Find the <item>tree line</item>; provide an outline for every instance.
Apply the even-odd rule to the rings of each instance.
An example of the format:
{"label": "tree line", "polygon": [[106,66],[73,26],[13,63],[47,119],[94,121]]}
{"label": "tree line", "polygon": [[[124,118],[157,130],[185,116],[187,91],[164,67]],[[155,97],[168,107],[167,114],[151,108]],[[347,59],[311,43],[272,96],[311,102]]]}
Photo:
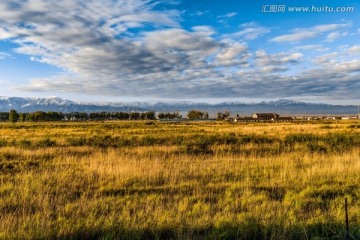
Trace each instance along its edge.
{"label": "tree line", "polygon": [[94,113],[78,112],[65,113],[59,112],[49,112],[39,111],[28,113],[19,113],[14,110],[9,111],[11,112],[0,112],[0,121],[4,122],[8,121],[13,122],[37,122],[60,121],[94,121],[117,120],[152,120],[156,119],[155,112],[153,111],[138,113],[140,112],[98,112]]}
{"label": "tree line", "polygon": [[[93,121],[126,120],[145,120],[166,119],[181,119],[182,115],[177,112],[159,113],[157,117],[155,111],[141,112],[93,112],[95,113],[77,112],[66,113],[58,112],[49,112],[39,111],[28,113],[20,113],[15,110],[10,110],[10,112],[0,112],[0,122],[38,122],[61,121]],[[188,119],[208,119],[210,115],[206,112],[194,110],[190,110],[187,115]]]}

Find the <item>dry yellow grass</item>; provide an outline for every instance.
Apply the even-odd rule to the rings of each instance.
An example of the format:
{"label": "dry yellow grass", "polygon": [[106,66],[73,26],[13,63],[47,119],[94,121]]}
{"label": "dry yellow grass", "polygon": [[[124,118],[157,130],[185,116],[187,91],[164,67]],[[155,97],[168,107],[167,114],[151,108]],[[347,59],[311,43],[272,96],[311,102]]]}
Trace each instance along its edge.
{"label": "dry yellow grass", "polygon": [[250,124],[208,123],[170,124],[139,122],[108,123],[0,124],[0,239],[232,239],[343,239],[345,231],[343,203],[345,198],[349,198],[351,233],[358,240],[360,235],[360,174],[360,136],[357,122],[312,123]]}

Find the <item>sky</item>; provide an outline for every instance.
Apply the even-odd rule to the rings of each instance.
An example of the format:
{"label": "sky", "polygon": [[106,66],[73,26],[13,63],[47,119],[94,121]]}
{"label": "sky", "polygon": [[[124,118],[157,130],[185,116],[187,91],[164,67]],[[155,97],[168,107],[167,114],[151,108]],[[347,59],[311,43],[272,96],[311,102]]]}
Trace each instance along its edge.
{"label": "sky", "polygon": [[63,0],[0,0],[0,96],[37,97],[57,96],[76,101],[101,101],[105,102],[126,101],[186,100],[216,102],[229,100],[233,101],[252,102],[281,99],[287,99],[338,104],[360,104],[360,2],[355,0],[260,0],[248,1],[220,0]]}

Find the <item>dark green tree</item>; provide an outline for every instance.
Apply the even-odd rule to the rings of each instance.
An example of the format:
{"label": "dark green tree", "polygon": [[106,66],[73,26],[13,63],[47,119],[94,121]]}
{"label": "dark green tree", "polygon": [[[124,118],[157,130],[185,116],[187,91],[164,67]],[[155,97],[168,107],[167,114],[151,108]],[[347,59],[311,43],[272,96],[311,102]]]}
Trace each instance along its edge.
{"label": "dark green tree", "polygon": [[19,121],[24,122],[25,122],[27,117],[28,113],[20,113],[19,116]]}
{"label": "dark green tree", "polygon": [[5,122],[9,120],[9,112],[0,112],[0,120],[1,122]]}
{"label": "dark green tree", "polygon": [[37,111],[33,113],[30,114],[34,115],[32,117],[33,121],[37,122],[41,122],[46,121],[47,115],[44,111]]}
{"label": "dark green tree", "polygon": [[230,116],[230,112],[226,111],[224,113],[220,112],[217,113],[217,120],[224,120],[228,117]]}
{"label": "dark green tree", "polygon": [[192,110],[188,112],[187,117],[190,119],[208,119],[209,116],[207,112],[205,112],[194,110]]}
{"label": "dark green tree", "polygon": [[141,114],[137,112],[131,112],[130,115],[130,120],[139,120],[141,116]]}
{"label": "dark green tree", "polygon": [[144,113],[145,115],[145,119],[148,120],[153,120],[157,117],[155,117],[155,112],[153,111],[149,111]]}
{"label": "dark green tree", "polygon": [[11,110],[9,113],[9,121],[14,123],[18,121],[19,119],[19,113],[15,110]]}
{"label": "dark green tree", "polygon": [[180,112],[175,112],[171,113],[159,113],[158,116],[159,119],[180,119],[183,117],[178,113]]}

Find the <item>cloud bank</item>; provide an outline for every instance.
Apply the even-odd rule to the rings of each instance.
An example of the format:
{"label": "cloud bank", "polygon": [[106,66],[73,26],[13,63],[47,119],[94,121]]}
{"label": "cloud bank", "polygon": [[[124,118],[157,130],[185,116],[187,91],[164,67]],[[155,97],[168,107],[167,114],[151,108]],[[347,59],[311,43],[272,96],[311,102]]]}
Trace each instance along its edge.
{"label": "cloud bank", "polygon": [[[270,33],[272,29],[255,23],[246,23],[239,26],[239,30],[229,34],[223,34],[211,26],[199,25],[186,30],[182,25],[182,13],[172,5],[159,1],[129,0],[125,1],[97,0],[80,1],[66,0],[59,2],[44,0],[29,0],[25,1],[3,0],[0,4],[0,40],[6,40],[18,44],[16,53],[28,55],[32,60],[62,68],[64,73],[48,78],[32,79],[28,85],[16,87],[24,91],[44,91],[67,92],[115,96],[129,96],[171,98],[266,97],[270,98],[309,95],[323,96],[325,95],[355,97],[354,89],[359,89],[359,81],[360,62],[355,58],[359,52],[359,46],[349,46],[340,54],[318,56],[314,61],[308,61],[302,51],[315,49],[319,52],[327,50],[320,44],[301,44],[302,41],[322,36],[324,42],[332,42],[346,35],[343,31],[352,25],[348,23],[332,23],[304,29],[296,29],[292,32],[277,36],[268,40],[269,44],[288,43],[300,43],[298,47],[275,53],[270,53],[262,48],[254,49],[249,46],[251,42]],[[225,16],[232,19],[239,14],[233,12]],[[0,53],[0,59],[8,56],[7,53]]]}

